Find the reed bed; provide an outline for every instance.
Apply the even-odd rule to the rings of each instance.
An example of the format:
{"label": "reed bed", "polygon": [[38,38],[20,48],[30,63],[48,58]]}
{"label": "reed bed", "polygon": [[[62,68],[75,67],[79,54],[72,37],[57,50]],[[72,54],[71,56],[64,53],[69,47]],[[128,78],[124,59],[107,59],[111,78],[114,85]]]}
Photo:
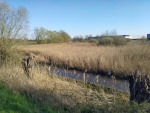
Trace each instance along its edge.
{"label": "reed bed", "polygon": [[121,46],[117,47],[113,46],[98,46],[93,44],[87,43],[70,43],[66,44],[49,44],[33,45],[19,46],[19,50],[24,52],[27,53],[33,53],[39,55],[39,54],[46,59],[44,60],[54,65],[58,65],[66,68],[70,68],[84,71],[85,69],[89,72],[100,73],[102,72],[106,74],[109,72],[111,72],[115,75],[122,77],[124,77],[128,74],[134,73],[137,69],[138,70],[140,71],[142,75],[146,74],[150,74],[150,65],[149,67],[150,61],[150,48],[149,44],[143,45],[145,44],[131,43],[130,43],[125,46]]}

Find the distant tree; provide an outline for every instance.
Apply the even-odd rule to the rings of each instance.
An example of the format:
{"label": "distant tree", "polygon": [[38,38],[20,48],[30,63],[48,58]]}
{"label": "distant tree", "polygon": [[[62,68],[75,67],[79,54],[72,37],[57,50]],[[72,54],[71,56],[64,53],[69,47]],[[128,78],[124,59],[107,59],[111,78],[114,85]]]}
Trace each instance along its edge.
{"label": "distant tree", "polygon": [[110,31],[106,30],[105,32],[100,35],[103,36],[114,36],[118,35],[117,30],[114,30]]}
{"label": "distant tree", "polygon": [[50,39],[50,43],[62,43],[63,42],[63,38],[62,38],[60,33],[56,31],[53,31],[53,35]]}
{"label": "distant tree", "polygon": [[88,41],[89,35],[85,35],[85,37],[84,35],[85,39],[87,39]]}
{"label": "distant tree", "polygon": [[104,34],[103,32],[101,36],[103,37],[100,39],[99,38],[99,43],[97,44],[102,45],[110,45],[121,46],[127,44],[128,41],[129,43],[129,39],[127,39],[121,36],[118,36],[118,34],[116,30],[108,31],[109,30],[105,31]]}
{"label": "distant tree", "polygon": [[46,40],[48,37],[48,30],[46,28],[40,27],[39,28],[35,28],[34,30],[34,34],[37,42],[39,44],[43,43],[47,43]]}
{"label": "distant tree", "polygon": [[139,39],[143,42],[147,41],[147,38],[144,36],[143,36]]}
{"label": "distant tree", "polygon": [[78,42],[79,41],[79,37],[77,35],[73,37],[72,41],[74,42]]}
{"label": "distant tree", "polygon": [[59,31],[61,37],[63,40],[63,42],[70,42],[71,40],[71,36],[70,38],[69,34],[62,30]]}
{"label": "distant tree", "polygon": [[80,36],[76,36],[71,40],[74,42],[85,42],[86,41],[83,37],[82,35],[78,35]]}
{"label": "distant tree", "polygon": [[141,36],[140,40],[141,39],[146,40],[146,37],[145,36]]}
{"label": "distant tree", "polygon": [[60,30],[59,32],[55,31],[51,31],[45,28],[41,27],[40,28],[36,28],[34,29],[34,33],[37,43],[40,44],[45,43],[43,44],[48,43],[59,43],[68,42],[72,39],[71,38],[68,33],[64,32],[66,31]]}
{"label": "distant tree", "polygon": [[87,41],[91,39],[92,39],[92,35],[85,35],[85,40],[87,40]]}

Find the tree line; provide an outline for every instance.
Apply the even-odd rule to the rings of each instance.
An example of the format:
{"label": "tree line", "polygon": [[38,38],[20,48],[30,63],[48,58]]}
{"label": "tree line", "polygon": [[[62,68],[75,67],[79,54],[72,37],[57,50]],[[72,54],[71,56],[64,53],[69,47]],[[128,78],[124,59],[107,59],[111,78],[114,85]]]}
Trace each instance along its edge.
{"label": "tree line", "polygon": [[34,31],[34,35],[38,44],[44,44],[53,43],[57,43],[70,42],[71,40],[71,38],[69,34],[62,30],[58,31],[52,31],[42,27],[38,27],[40,28],[35,28]]}

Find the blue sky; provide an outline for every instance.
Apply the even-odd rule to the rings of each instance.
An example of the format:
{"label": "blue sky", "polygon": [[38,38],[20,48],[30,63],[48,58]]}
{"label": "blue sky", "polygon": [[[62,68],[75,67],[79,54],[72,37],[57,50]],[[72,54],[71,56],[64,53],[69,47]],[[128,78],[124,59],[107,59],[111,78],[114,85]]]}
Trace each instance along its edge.
{"label": "blue sky", "polygon": [[118,34],[123,35],[121,34],[138,35],[145,35],[150,32],[150,0],[7,0],[10,5],[17,8],[18,6],[22,6],[26,7],[29,12],[29,16],[31,33],[32,33],[34,28],[37,27],[43,27],[53,31],[54,30],[56,31],[63,30],[68,33],[71,37],[73,37],[77,35],[94,35],[92,36],[100,35],[106,31],[107,30],[111,31],[112,30],[116,29],[118,33]]}

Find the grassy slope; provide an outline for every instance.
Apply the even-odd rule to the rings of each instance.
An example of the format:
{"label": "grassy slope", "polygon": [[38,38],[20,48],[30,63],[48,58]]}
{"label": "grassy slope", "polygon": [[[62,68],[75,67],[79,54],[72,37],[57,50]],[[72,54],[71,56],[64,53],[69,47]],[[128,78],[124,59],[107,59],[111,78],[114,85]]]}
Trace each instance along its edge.
{"label": "grassy slope", "polygon": [[[33,73],[33,77],[31,78],[27,78],[23,73],[20,67],[12,67],[10,68],[1,68],[0,71],[0,78],[3,83],[9,88],[16,92],[33,99],[34,101],[38,102],[38,104],[34,102],[29,100],[28,101],[26,97],[20,97],[19,95],[15,95],[9,90],[0,85],[0,112],[9,113],[9,112],[20,113],[49,113],[53,112],[51,108],[47,107],[48,105],[53,107],[53,108],[58,109],[63,113],[82,113],[96,113],[96,112],[101,113],[149,113],[150,111],[150,104],[146,103],[139,105],[139,106],[135,103],[131,106],[128,100],[128,94],[116,92],[112,90],[106,89],[108,88],[99,87],[98,89],[93,86],[88,86],[88,85],[81,82],[80,83],[76,83],[76,81],[67,79],[64,78],[51,75],[48,76],[47,74],[42,72],[46,69],[41,72],[35,70]],[[43,107],[41,106],[46,105]]]}
{"label": "grassy slope", "polygon": [[30,100],[23,96],[17,95],[19,94],[14,94],[11,90],[7,88],[0,83],[0,112],[3,113],[43,113],[47,112],[52,113],[56,113],[56,111],[52,110],[50,107],[42,106],[41,105],[34,102]]}
{"label": "grassy slope", "polygon": [[106,93],[103,88],[99,88],[99,91],[89,88],[88,89],[84,83],[79,84],[75,82],[77,81],[72,80],[68,81],[64,79],[61,77],[54,76],[50,74],[48,77],[47,73],[45,73],[44,69],[43,71],[35,70],[33,72],[33,77],[31,78],[27,78],[24,74],[21,68],[17,66],[15,68],[15,66],[10,68],[9,67],[5,68],[5,67],[0,69],[0,78],[3,83],[8,87],[14,91],[33,99],[34,100],[38,102],[45,104],[43,105],[48,105],[58,109],[62,113],[64,109],[65,110],[67,110],[63,112],[69,111],[67,112],[77,113],[83,109],[85,109],[89,106],[102,106],[106,103],[112,103],[114,100],[114,98],[120,98],[124,101],[127,102],[128,100],[125,96],[125,95],[120,96],[116,95],[116,96],[113,95],[113,91],[112,90],[110,95],[107,91]]}

